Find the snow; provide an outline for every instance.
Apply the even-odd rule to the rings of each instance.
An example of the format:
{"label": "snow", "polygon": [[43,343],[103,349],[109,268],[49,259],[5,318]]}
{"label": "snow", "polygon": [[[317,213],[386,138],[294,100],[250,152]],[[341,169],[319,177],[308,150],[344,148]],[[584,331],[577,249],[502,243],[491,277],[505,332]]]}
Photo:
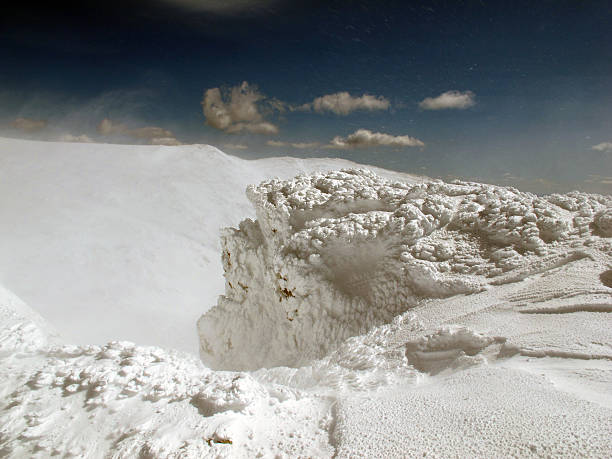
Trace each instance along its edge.
{"label": "snow", "polygon": [[194,145],[176,147],[40,142],[0,138],[0,282],[41,313],[68,341],[80,344],[102,344],[116,339],[197,352],[198,344],[195,324],[201,313],[214,304],[217,296],[224,292],[218,237],[220,228],[236,224],[254,212],[244,193],[246,186],[276,176],[288,178],[300,172],[351,166],[351,162],[340,160],[283,158],[249,161],[226,155],[212,146]]}
{"label": "snow", "polygon": [[[610,197],[574,193],[566,196],[540,197],[514,189],[474,183],[453,183],[433,182],[417,184],[387,180],[365,170],[346,169],[341,171],[300,176],[288,181],[270,180],[246,191],[256,210],[258,220],[245,219],[237,229],[226,230],[221,238],[227,293],[199,321],[200,353],[204,362],[214,368],[251,370],[263,367],[300,366],[314,359],[323,357],[349,337],[365,333],[374,326],[390,322],[396,316],[428,299],[476,293],[493,285],[502,284],[568,263],[610,252],[610,243],[603,238],[592,239],[591,226],[600,228],[602,217],[612,205]],[[607,311],[610,307],[603,301],[587,308]],[[608,295],[608,289],[602,286],[592,290]]]}
{"label": "snow", "polygon": [[[339,419],[336,430],[339,444],[336,457],[578,457],[607,457],[611,451],[609,434],[612,424],[609,410],[590,402],[580,400],[556,388],[543,376],[505,368],[479,366],[412,388],[388,389],[373,395],[353,397],[343,400],[336,409]],[[480,388],[475,395],[475,387]]]}
{"label": "snow", "polygon": [[[513,189],[475,183],[447,183],[382,171],[374,173],[340,161],[279,159],[245,162],[207,146],[153,147],[32,142],[0,140],[0,454],[4,457],[509,457],[610,457],[612,453],[612,242],[609,231],[612,197],[574,193],[541,197]],[[199,319],[202,361],[194,354],[195,322]],[[218,242],[218,225],[229,225]]]}

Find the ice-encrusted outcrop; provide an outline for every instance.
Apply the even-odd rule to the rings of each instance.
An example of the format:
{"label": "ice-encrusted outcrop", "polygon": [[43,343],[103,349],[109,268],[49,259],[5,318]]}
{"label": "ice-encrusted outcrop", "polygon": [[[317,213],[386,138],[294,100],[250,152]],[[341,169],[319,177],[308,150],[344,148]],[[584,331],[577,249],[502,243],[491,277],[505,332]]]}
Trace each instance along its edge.
{"label": "ice-encrusted outcrop", "polygon": [[491,284],[520,279],[520,273],[546,259],[582,257],[581,249],[610,234],[611,198],[577,192],[541,197],[512,188],[466,182],[445,183],[440,181],[416,184],[388,181],[367,170],[344,170],[298,177],[288,181],[272,180],[247,188],[247,194],[256,209],[257,221],[246,219],[236,228],[225,229],[222,234],[222,256],[227,289],[216,306],[203,315],[198,324],[201,358],[211,367],[227,369],[251,369],[281,365],[297,366],[326,354],[349,337],[364,333],[373,326],[385,323],[425,299],[478,292]]}

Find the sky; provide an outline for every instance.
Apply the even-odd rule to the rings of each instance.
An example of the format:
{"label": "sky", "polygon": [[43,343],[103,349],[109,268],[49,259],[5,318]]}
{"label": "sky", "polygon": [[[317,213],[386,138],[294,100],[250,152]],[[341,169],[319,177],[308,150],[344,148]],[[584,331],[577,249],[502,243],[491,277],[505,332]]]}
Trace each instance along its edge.
{"label": "sky", "polygon": [[340,157],[391,169],[449,179],[455,177],[513,186],[539,193],[578,190],[612,194],[612,4],[607,1],[455,1],[149,0],[73,2],[11,2],[0,19],[0,136],[51,140],[158,144],[205,143],[245,158],[286,155]]}

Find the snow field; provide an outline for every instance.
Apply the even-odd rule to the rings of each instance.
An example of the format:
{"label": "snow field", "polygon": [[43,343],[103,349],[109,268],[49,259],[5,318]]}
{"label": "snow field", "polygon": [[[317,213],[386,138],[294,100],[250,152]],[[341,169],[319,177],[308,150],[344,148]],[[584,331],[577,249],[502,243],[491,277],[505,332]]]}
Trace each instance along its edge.
{"label": "snow field", "polygon": [[[509,188],[466,182],[447,183],[354,169],[299,176],[291,180],[268,180],[247,190],[254,214],[238,187],[240,180],[258,182],[276,170],[289,177],[301,169],[339,167],[335,161],[303,162],[287,159],[245,162],[208,147],[147,147],[71,145],[3,140],[2,151],[0,276],[5,287],[0,286],[0,456],[7,457],[418,457],[610,457],[612,418],[612,245],[608,228],[612,197],[572,193],[540,197]],[[187,349],[195,306],[205,311],[225,268],[225,296],[199,320],[202,361],[189,353],[107,338],[114,335]],[[28,303],[63,332],[80,332],[82,344],[72,345],[12,292],[40,301]],[[224,231],[220,249],[212,235],[214,224],[228,225],[255,215]]]}

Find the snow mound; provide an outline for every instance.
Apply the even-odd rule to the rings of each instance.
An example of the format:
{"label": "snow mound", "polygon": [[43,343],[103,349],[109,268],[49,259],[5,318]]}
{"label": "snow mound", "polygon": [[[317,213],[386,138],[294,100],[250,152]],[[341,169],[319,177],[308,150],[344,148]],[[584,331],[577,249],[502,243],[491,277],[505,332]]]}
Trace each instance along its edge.
{"label": "snow mound", "polygon": [[612,237],[612,209],[608,208],[601,211],[595,216],[594,223],[595,227],[599,230],[602,236],[608,237]]}
{"label": "snow mound", "polygon": [[236,228],[225,229],[222,234],[222,258],[226,282],[225,295],[199,320],[200,354],[205,364],[222,369],[252,369],[277,366],[300,366],[328,354],[348,338],[365,333],[374,326],[390,322],[396,316],[428,299],[474,293],[495,285],[521,280],[530,275],[589,255],[583,250],[609,236],[609,218],[612,213],[612,198],[576,192],[541,197],[511,188],[468,182],[445,183],[440,181],[417,184],[390,181],[366,170],[347,169],[325,174],[303,175],[287,181],[275,179],[247,188],[247,196],[256,209],[257,220],[246,219]]}
{"label": "snow mound", "polygon": [[465,327],[444,327],[437,332],[406,343],[406,353],[409,363],[422,372],[436,374],[448,369],[457,369],[479,364],[486,363],[486,354],[491,353],[496,356],[505,355],[503,345],[507,339],[500,337],[489,337],[475,332]]}

